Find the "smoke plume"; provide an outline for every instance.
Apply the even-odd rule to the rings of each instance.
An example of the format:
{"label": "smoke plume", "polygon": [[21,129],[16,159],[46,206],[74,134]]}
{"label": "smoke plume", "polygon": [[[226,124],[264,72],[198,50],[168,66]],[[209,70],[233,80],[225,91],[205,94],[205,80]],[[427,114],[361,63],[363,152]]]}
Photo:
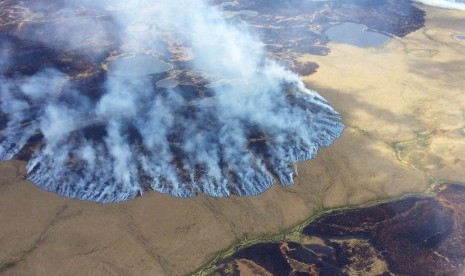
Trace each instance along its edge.
{"label": "smoke plume", "polygon": [[[318,93],[306,89],[299,77],[267,57],[263,45],[242,21],[225,19],[220,9],[201,0],[123,1],[101,1],[79,0],[47,5],[36,2],[28,6],[27,16],[31,23],[2,41],[0,64],[2,77],[0,91],[0,160],[7,160],[18,156],[27,148],[32,152],[27,168],[28,178],[41,188],[69,197],[100,202],[113,202],[127,200],[151,190],[186,198],[201,193],[216,197],[260,194],[278,180],[284,185],[292,185],[295,172],[293,163],[314,158],[319,148],[329,146],[344,130],[339,115]],[[56,50],[59,62],[66,62],[66,53],[83,60],[73,60],[73,64],[101,64],[105,70],[97,89],[86,89],[91,78],[74,73],[72,68],[55,66],[50,62],[36,70],[28,69],[19,74],[14,68],[22,68],[11,44],[26,40]]]}

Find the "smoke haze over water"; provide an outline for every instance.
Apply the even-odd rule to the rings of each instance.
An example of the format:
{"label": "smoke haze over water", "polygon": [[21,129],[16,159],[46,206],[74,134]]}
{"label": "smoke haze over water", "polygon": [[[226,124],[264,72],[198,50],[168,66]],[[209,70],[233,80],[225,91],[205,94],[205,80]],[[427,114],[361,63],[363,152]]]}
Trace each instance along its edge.
{"label": "smoke haze over water", "polygon": [[[15,39],[2,40],[0,61],[2,78],[0,92],[0,160],[15,158],[32,141],[38,141],[28,164],[28,177],[39,187],[68,197],[101,202],[127,201],[151,189],[183,198],[206,192],[209,196],[254,195],[263,192],[277,180],[286,185],[292,184],[294,171],[291,163],[314,158],[319,148],[329,146],[344,130],[339,116],[318,93],[306,89],[299,77],[266,57],[263,46],[242,21],[226,21],[218,8],[201,1],[180,0],[150,1],[66,1],[57,14],[68,20],[64,23],[57,19],[44,27],[26,27],[16,36],[53,48],[60,47],[90,61],[100,62],[110,46],[117,44],[121,50],[103,62],[109,72],[104,75],[102,87],[97,92],[84,90],[79,82],[81,77],[50,66],[31,73],[11,74],[10,69],[21,65],[13,56]],[[49,7],[36,2],[29,6],[31,21],[40,20]],[[172,62],[185,67],[188,71],[173,70]]]}

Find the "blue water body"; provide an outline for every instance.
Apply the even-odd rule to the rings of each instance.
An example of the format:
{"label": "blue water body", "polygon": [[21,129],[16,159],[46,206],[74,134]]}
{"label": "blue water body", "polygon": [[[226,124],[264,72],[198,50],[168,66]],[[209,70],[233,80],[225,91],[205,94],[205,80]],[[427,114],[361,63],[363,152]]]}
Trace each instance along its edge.
{"label": "blue water body", "polygon": [[465,41],[465,34],[461,35],[455,35],[454,38],[460,41]]}
{"label": "blue water body", "polygon": [[374,47],[378,47],[382,46],[391,39],[389,36],[379,33],[369,31],[365,25],[347,22],[332,27],[326,31],[326,34],[331,41],[338,43],[347,44],[356,46],[364,48]]}

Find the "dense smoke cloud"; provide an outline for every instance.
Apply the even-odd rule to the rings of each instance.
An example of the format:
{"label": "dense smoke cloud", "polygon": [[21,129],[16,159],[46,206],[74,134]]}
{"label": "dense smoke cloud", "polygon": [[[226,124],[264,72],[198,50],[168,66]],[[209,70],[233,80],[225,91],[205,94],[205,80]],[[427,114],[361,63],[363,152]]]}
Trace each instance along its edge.
{"label": "dense smoke cloud", "polygon": [[[76,86],[72,77],[54,68],[45,68],[31,75],[3,75],[0,93],[1,116],[7,118],[0,135],[0,160],[12,159],[33,139],[41,140],[28,164],[28,177],[41,188],[69,197],[104,202],[128,200],[151,189],[183,198],[202,192],[212,196],[254,195],[268,189],[276,179],[286,186],[292,184],[294,171],[291,163],[314,158],[320,147],[328,146],[341,134],[343,127],[338,114],[315,92],[307,90],[299,77],[266,57],[262,44],[247,28],[243,22],[235,21],[227,22],[219,9],[200,0],[138,1],[96,1],[83,0],[66,2],[59,12],[72,23],[53,22],[45,28],[25,29],[17,37],[30,39],[56,47],[56,42],[67,51],[78,52],[94,61],[105,55],[109,45],[118,44],[121,54],[107,59],[106,64],[109,70],[100,95],[90,95]],[[194,85],[188,81],[169,85],[160,85],[174,74],[179,80],[180,70],[173,70],[173,48],[177,48],[192,78],[204,79],[203,85]],[[16,66],[9,58],[12,51],[6,43],[2,48],[1,64]],[[36,2],[30,9],[38,13],[47,9]],[[78,12],[81,6],[86,8],[86,12]],[[168,78],[160,81],[159,74]]]}

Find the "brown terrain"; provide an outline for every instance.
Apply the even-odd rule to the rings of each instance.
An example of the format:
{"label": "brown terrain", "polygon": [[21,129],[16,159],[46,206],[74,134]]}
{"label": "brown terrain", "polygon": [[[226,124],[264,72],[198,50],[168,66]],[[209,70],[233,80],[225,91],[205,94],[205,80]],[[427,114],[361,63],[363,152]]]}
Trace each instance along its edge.
{"label": "brown terrain", "polygon": [[350,206],[412,194],[422,193],[437,182],[465,182],[465,119],[465,74],[465,43],[454,39],[454,35],[463,33],[465,29],[465,13],[421,6],[426,12],[426,27],[401,38],[394,38],[383,48],[364,49],[341,44],[329,43],[330,54],[324,56],[299,54],[298,59],[301,63],[316,62],[319,66],[317,73],[304,78],[310,88],[314,89],[331,102],[335,109],[341,112],[347,128],[343,136],[331,147],[320,151],[318,158],[298,165],[299,174],[294,185],[289,187],[276,185],[261,195],[254,197],[211,198],[201,195],[191,199],[180,199],[152,192],[128,202],[105,205],[68,199],[41,190],[25,179],[25,162],[16,160],[0,163],[0,275],[180,275],[192,272],[235,243],[280,233],[302,222],[322,210],[345,206]]}
{"label": "brown terrain", "polygon": [[465,217],[465,185],[442,184],[436,186],[429,192],[430,196],[411,196],[398,200],[366,207],[327,213],[299,229],[287,235],[285,240],[264,242],[240,249],[233,254],[215,264],[215,273],[219,275],[462,275],[465,271],[465,231],[463,221]]}

